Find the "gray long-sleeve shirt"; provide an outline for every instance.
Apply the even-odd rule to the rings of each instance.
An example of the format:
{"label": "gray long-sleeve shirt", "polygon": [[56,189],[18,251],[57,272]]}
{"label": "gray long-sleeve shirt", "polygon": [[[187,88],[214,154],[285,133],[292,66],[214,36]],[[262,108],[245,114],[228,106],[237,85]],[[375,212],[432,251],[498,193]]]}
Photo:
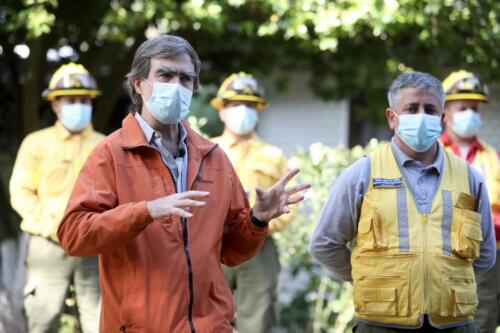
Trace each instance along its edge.
{"label": "gray long-sleeve shirt", "polygon": [[[328,200],[324,206],[318,223],[310,241],[310,253],[334,275],[344,280],[351,281],[351,265],[350,261],[351,251],[347,244],[356,237],[358,221],[363,198],[369,186],[370,174],[370,156],[365,156],[344,170],[332,187]],[[431,165],[423,167],[421,163],[408,157],[397,145],[393,139],[391,144],[396,157],[397,162],[400,167],[417,204],[417,209],[422,213],[430,212],[434,196],[439,186],[443,164],[443,151],[439,144],[436,160]],[[481,215],[481,226],[483,238],[480,247],[480,256],[474,263],[474,268],[477,273],[487,270],[495,263],[496,245],[488,195],[483,183],[480,195],[480,183],[484,182],[479,173],[468,165],[468,177],[471,194],[480,198],[478,211]]]}

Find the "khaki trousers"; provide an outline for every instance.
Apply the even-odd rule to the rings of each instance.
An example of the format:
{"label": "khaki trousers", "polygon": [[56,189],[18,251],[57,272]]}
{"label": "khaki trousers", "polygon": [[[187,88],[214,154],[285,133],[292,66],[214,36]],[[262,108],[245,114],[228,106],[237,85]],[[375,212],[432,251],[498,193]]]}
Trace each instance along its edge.
{"label": "khaki trousers", "polygon": [[42,237],[32,235],[29,241],[27,257],[27,283],[25,287],[25,296],[24,305],[28,323],[28,332],[33,333],[57,332],[60,317],[69,285],[74,284],[80,322],[83,333],[95,333],[99,332],[100,296],[98,274],[98,262],[97,257],[69,257],[59,245]]}
{"label": "khaki trousers", "polygon": [[236,328],[239,333],[269,333],[277,323],[276,304],[276,296],[279,272],[280,268],[277,250],[272,238],[268,237],[262,248],[253,258],[239,266],[231,268],[223,266],[224,272],[229,285],[233,292],[236,308]]}

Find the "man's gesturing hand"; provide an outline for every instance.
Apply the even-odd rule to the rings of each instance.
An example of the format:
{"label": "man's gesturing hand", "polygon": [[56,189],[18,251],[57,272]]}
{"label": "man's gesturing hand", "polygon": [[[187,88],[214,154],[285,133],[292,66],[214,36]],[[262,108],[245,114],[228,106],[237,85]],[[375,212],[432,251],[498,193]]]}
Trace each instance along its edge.
{"label": "man's gesturing hand", "polygon": [[189,208],[200,207],[207,205],[204,201],[198,201],[209,196],[209,192],[199,191],[188,191],[186,192],[173,194],[157,199],[149,201],[146,203],[149,214],[153,219],[171,216],[174,215],[186,218],[192,217],[192,215],[189,211]]}
{"label": "man's gesturing hand", "polygon": [[258,188],[256,190],[257,198],[253,210],[253,214],[259,221],[267,222],[282,215],[282,214],[289,213],[289,209],[288,205],[295,204],[303,200],[304,196],[298,193],[310,187],[310,184],[300,184],[287,189],[286,186],[288,182],[300,172],[300,169],[292,169],[267,191],[264,191]]}

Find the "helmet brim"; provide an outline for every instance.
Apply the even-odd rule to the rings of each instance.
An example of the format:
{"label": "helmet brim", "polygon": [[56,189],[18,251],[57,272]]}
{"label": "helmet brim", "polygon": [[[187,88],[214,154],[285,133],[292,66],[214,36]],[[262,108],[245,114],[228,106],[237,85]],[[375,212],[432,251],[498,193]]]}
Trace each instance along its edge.
{"label": "helmet brim", "polygon": [[231,97],[226,99],[221,99],[216,97],[212,99],[210,103],[215,109],[220,110],[224,108],[224,103],[230,101],[235,101],[252,102],[257,104],[256,108],[259,111],[266,109],[268,105],[267,105],[266,101],[262,98],[257,96],[239,95],[235,95]]}
{"label": "helmet brim", "polygon": [[474,100],[484,102],[488,102],[488,98],[485,95],[477,93],[458,93],[454,94],[446,95],[445,100],[446,102],[450,101],[459,100]]}
{"label": "helmet brim", "polygon": [[88,96],[93,99],[100,95],[101,94],[99,90],[93,89],[58,89],[56,90],[47,90],[42,93],[42,97],[47,100],[50,101],[54,100],[56,97],[65,96]]}

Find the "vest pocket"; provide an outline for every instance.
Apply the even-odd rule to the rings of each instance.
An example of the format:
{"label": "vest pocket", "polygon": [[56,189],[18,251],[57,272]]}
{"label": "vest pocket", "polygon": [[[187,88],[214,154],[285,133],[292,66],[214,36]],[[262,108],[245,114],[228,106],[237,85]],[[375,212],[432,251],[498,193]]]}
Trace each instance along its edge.
{"label": "vest pocket", "polygon": [[481,215],[478,213],[471,210],[454,207],[453,211],[455,227],[452,229],[451,242],[453,254],[463,259],[469,260],[470,259],[476,259],[480,253],[480,243],[483,239],[482,235],[482,231],[480,227]]}
{"label": "vest pocket", "polygon": [[358,230],[357,243],[361,251],[380,250],[385,250],[388,248],[385,230],[382,225],[380,215],[375,208],[370,209],[368,214],[362,214],[362,217],[359,222],[358,226]]}
{"label": "vest pocket", "polygon": [[356,281],[356,285],[354,289],[354,301],[356,312],[363,315],[380,316],[407,316],[409,308],[409,278],[401,276],[395,275],[393,276],[362,276]]}
{"label": "vest pocket", "polygon": [[475,312],[477,304],[476,286],[473,278],[467,278],[451,276],[443,278],[441,303],[441,316],[446,317],[465,317],[472,316]]}

